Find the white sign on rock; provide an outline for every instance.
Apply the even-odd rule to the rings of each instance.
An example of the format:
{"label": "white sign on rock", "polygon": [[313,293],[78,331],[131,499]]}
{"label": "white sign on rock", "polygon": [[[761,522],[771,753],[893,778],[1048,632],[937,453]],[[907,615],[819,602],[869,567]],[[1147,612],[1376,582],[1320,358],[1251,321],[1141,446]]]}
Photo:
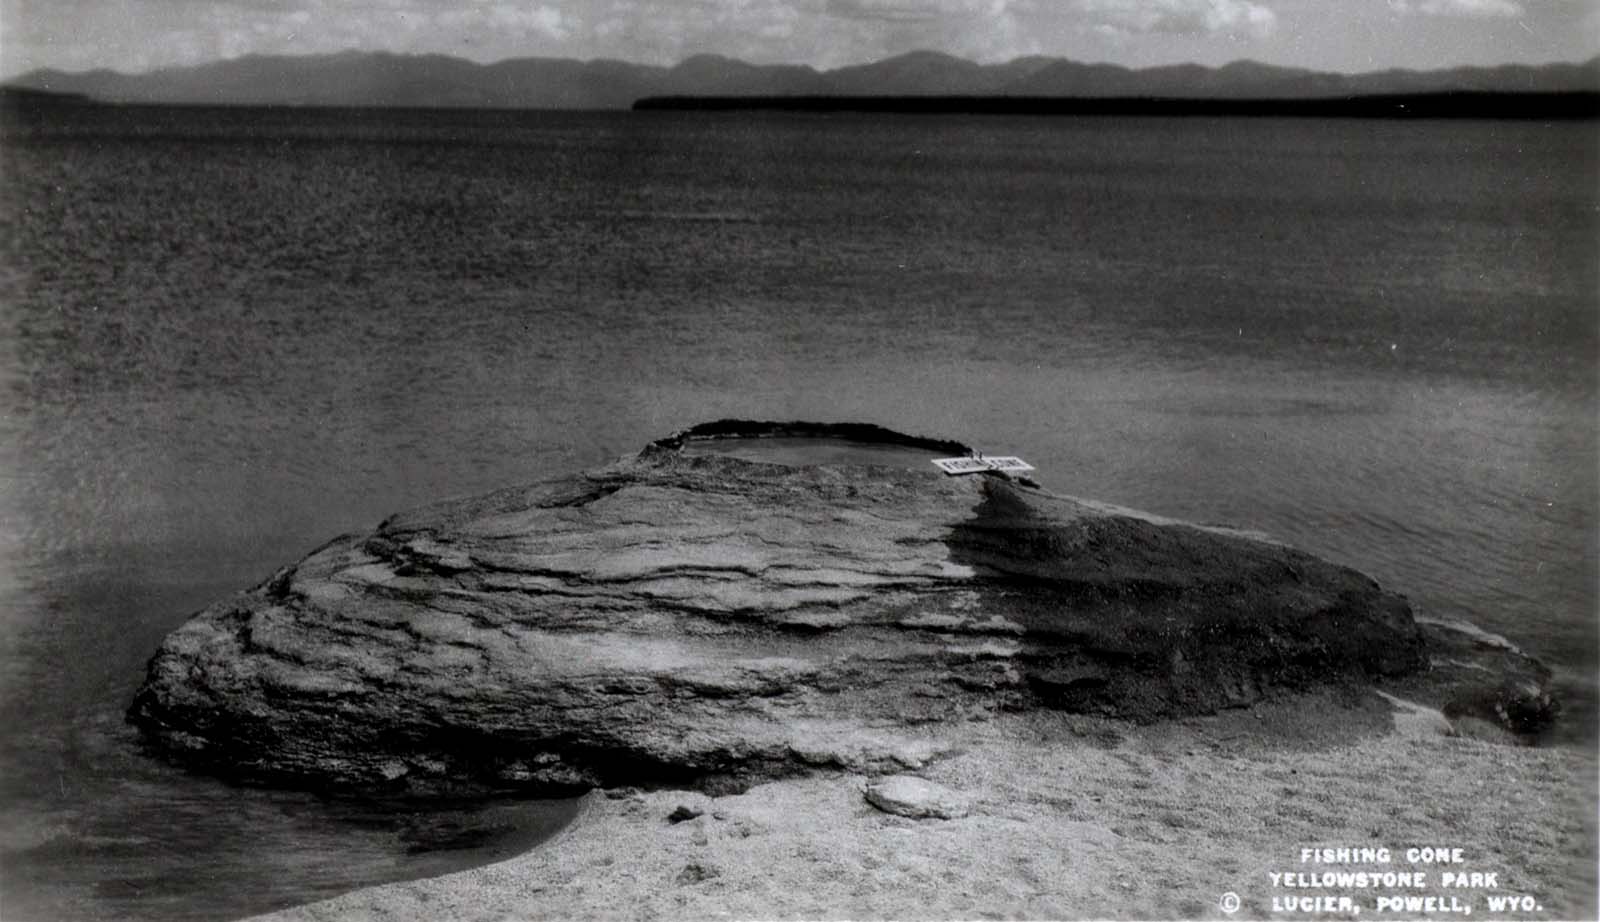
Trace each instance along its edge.
{"label": "white sign on rock", "polygon": [[959,475],[991,470],[1024,472],[1036,469],[1018,457],[1012,456],[987,457],[978,454],[971,457],[936,459],[931,462],[949,475]]}

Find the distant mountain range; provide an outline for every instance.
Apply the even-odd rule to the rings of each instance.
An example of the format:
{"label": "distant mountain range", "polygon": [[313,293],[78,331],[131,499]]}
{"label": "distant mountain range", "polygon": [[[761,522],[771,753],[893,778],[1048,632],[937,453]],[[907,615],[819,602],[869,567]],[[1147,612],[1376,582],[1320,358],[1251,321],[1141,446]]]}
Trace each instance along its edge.
{"label": "distant mountain range", "polygon": [[1552,93],[1600,91],[1600,56],[1583,63],[1456,68],[1432,71],[1391,70],[1349,75],[1239,61],[1215,69],[1193,64],[1137,69],[1048,57],[1027,57],[1000,64],[981,64],[945,54],[921,50],[869,64],[825,70],[789,65],[755,65],[725,57],[699,54],[669,68],[616,61],[526,58],[484,65],[449,56],[354,52],[312,56],[254,56],[133,75],[106,70],[77,73],[38,69],[7,82],[8,87],[83,95],[102,102],[193,104],[605,109],[626,108],[641,98],[663,96],[1001,96],[1087,98],[1240,99],[1283,100],[1451,92]]}

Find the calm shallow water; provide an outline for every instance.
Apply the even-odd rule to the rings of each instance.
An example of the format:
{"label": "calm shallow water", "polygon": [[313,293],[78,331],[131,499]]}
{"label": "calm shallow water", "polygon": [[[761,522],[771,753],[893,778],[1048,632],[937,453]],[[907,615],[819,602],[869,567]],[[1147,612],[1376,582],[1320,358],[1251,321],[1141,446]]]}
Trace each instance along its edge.
{"label": "calm shallow water", "polygon": [[542,805],[465,805],[434,817],[226,786],[173,771],[140,755],[120,716],[159,638],[207,601],[251,584],[324,540],[411,505],[596,464],[692,423],[720,416],[864,420],[1026,457],[1045,486],[1186,518],[1253,527],[1369,572],[1434,616],[1475,621],[1549,660],[1574,704],[1563,739],[1589,746],[1594,738],[1597,523],[1596,371],[1600,162],[1591,125],[1339,121],[808,117],[764,115],[326,112],[129,109],[55,114],[49,123],[5,127],[0,207],[0,727],[0,871],[6,918],[232,917],[380,880],[432,874],[524,847],[562,817]]}

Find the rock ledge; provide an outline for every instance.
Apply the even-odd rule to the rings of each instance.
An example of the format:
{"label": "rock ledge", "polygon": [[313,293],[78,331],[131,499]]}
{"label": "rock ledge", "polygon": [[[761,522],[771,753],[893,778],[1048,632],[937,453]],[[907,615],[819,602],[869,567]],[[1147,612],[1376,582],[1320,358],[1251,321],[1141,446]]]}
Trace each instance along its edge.
{"label": "rock ledge", "polygon": [[[507,790],[552,793],[623,784],[737,790],[756,780],[830,769],[887,775],[917,769],[942,751],[940,725],[1040,707],[1145,721],[1248,705],[1278,690],[1335,684],[1400,682],[1410,697],[1440,696],[1521,721],[1524,734],[1547,717],[1540,667],[1516,654],[1515,693],[1535,704],[1506,708],[1501,664],[1469,690],[1428,686],[1430,638],[1405,601],[1356,571],[1229,529],[1195,526],[1042,490],[995,473],[948,479],[925,461],[966,447],[871,427],[724,421],[685,431],[604,468],[394,515],[370,534],[338,537],[253,589],[205,609],[165,639],[129,712],[154,747],[187,764],[226,775],[283,784],[423,793]],[[905,450],[908,464],[784,465],[684,449],[712,438],[842,439]],[[1465,663],[1473,643],[1456,636],[1450,661]]]}

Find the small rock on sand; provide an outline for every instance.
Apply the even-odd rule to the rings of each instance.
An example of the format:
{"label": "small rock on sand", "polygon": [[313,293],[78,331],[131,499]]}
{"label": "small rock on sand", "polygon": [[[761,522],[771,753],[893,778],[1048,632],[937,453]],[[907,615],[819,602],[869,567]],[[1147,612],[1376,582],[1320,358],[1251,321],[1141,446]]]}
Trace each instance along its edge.
{"label": "small rock on sand", "polygon": [[684,885],[696,884],[721,875],[721,870],[715,866],[701,863],[691,863],[684,866],[676,878],[677,883]]}
{"label": "small rock on sand", "polygon": [[968,800],[958,792],[913,775],[897,775],[875,780],[866,787],[865,798],[873,806],[885,812],[915,819],[954,819],[967,815],[971,808]]}
{"label": "small rock on sand", "polygon": [[704,812],[703,810],[680,804],[667,818],[670,823],[676,824],[702,816]]}

